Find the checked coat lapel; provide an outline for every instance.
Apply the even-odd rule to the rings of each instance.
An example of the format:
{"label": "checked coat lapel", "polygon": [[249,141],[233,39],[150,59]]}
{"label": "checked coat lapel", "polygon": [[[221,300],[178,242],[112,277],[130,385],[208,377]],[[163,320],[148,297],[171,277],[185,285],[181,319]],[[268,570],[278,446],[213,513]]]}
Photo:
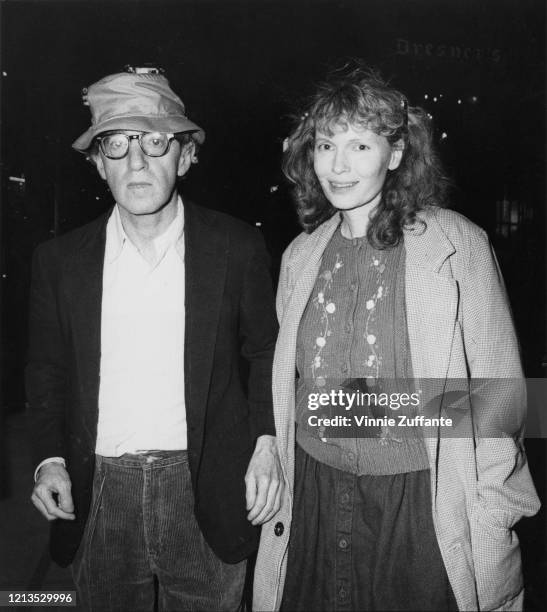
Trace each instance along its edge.
{"label": "checked coat lapel", "polygon": [[417,378],[445,378],[448,374],[454,330],[458,313],[458,290],[456,282],[451,276],[444,276],[440,273],[444,263],[456,250],[443,231],[434,215],[422,214],[418,216],[427,222],[427,229],[423,235],[419,224],[415,225],[413,230],[405,230],[404,239],[406,254],[405,285],[405,297],[407,309],[407,323],[412,356],[413,375]]}

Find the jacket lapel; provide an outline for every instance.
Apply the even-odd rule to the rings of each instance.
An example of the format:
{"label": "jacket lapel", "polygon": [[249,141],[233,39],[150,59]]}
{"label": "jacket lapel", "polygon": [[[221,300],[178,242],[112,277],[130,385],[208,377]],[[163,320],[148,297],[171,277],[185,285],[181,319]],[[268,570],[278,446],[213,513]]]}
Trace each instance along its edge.
{"label": "jacket lapel", "polygon": [[405,282],[407,321],[412,360],[413,375],[417,378],[446,378],[448,371],[452,345],[457,317],[458,299],[458,291],[457,284],[451,276],[444,276],[439,273],[445,261],[455,250],[434,216],[429,214],[420,216],[427,222],[427,228],[423,233],[417,224],[414,230],[405,231],[404,240],[406,255],[406,267]]}
{"label": "jacket lapel", "polygon": [[70,322],[69,327],[71,331],[77,379],[82,387],[77,391],[83,402],[83,425],[88,441],[94,449],[96,438],[98,415],[98,401],[100,374],[102,288],[105,245],[106,239],[106,226],[111,210],[90,226],[87,232],[83,233],[71,257],[65,265],[64,275],[65,289],[69,308],[66,315]]}
{"label": "jacket lapel", "polygon": [[185,276],[185,355],[184,360],[186,413],[189,432],[189,448],[199,454],[203,437],[205,417],[218,323],[221,307],[227,267],[229,245],[227,236],[213,219],[206,216],[206,213],[188,202],[184,202]]}

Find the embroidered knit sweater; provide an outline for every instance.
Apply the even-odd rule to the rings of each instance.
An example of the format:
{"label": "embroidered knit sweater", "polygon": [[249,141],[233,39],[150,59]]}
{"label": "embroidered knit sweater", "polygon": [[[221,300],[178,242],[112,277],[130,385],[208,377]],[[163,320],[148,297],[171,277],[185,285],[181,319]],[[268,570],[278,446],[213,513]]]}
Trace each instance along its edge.
{"label": "embroidered knit sweater", "polygon": [[[297,400],[296,415],[298,444],[315,459],[335,468],[357,474],[387,475],[427,469],[429,466],[421,429],[397,426],[401,414],[412,416],[418,409],[410,405],[394,407],[399,402],[387,400],[413,391],[409,379],[412,375],[405,307],[405,252],[403,242],[397,247],[380,251],[373,248],[366,238],[345,239],[338,228],[323,255],[320,271],[300,324],[297,341]],[[369,399],[347,409],[348,401],[342,408],[340,396],[315,410],[310,409],[310,399],[317,399],[317,395],[341,391],[346,394],[358,394]],[[376,421],[369,427],[358,426],[354,417],[387,418],[395,419],[396,426],[385,426]],[[318,417],[346,416],[346,425],[332,426],[329,421],[309,419],[312,414]]]}

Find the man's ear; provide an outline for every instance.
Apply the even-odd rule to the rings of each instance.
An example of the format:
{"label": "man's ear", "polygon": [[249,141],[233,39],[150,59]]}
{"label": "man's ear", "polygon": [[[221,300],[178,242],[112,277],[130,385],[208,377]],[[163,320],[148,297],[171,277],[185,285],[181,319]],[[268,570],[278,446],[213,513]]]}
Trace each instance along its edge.
{"label": "man's ear", "polygon": [[103,159],[99,153],[95,153],[89,156],[89,158],[90,162],[93,163],[96,167],[99,174],[103,180],[106,180],[106,176]]}
{"label": "man's ear", "polygon": [[388,167],[389,170],[394,170],[398,168],[401,162],[404,149],[404,144],[403,140],[400,140],[395,143],[392,146],[391,156],[390,161]]}
{"label": "man's ear", "polygon": [[181,146],[181,150],[178,162],[177,171],[177,176],[181,177],[185,175],[189,169],[193,159],[195,152],[195,144],[193,140]]}

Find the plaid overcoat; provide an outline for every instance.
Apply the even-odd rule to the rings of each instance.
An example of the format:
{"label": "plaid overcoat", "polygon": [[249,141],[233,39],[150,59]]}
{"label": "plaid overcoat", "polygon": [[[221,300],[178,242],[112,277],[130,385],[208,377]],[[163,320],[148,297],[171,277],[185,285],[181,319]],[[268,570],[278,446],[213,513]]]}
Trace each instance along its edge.
{"label": "plaid overcoat", "polygon": [[[502,278],[486,233],[457,212],[432,207],[418,216],[427,225],[419,224],[404,233],[406,255],[405,282],[407,319],[412,366],[417,386],[424,378],[424,387],[437,387],[428,399],[441,401],[451,382],[472,379],[485,379],[488,405],[509,422],[504,424],[505,437],[479,437],[473,426],[460,437],[445,437],[440,430],[425,438],[430,465],[433,521],[444,564],[460,610],[517,610],[522,608],[523,589],[519,543],[512,527],[523,516],[533,515],[539,509],[539,501],[532,482],[522,444],[525,400],[521,387],[513,381],[523,381],[518,345]],[[273,368],[273,396],[278,445],[285,479],[285,489],[281,511],[263,527],[255,574],[253,607],[255,611],[278,610],[282,599],[291,521],[294,466],[295,354],[299,323],[316,280],[324,250],[340,222],[340,215],[336,214],[311,234],[301,234],[289,246],[283,255],[277,299],[280,328]]]}

